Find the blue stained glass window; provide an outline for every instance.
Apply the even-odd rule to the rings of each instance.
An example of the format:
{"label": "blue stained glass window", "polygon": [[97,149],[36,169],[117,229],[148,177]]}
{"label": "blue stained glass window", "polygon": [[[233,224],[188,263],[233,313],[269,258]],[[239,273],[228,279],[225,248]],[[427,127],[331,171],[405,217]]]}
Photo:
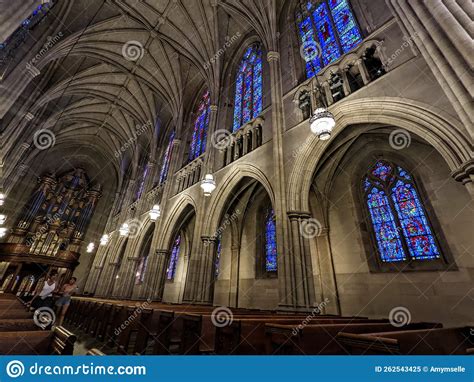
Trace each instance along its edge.
{"label": "blue stained glass window", "polygon": [[317,44],[315,41],[311,19],[309,16],[300,20],[298,24],[300,35],[302,42],[302,52],[305,58],[306,64],[306,70],[308,78],[313,77],[316,73],[320,71],[322,67],[320,59],[318,55]]}
{"label": "blue stained glass window", "polygon": [[216,249],[215,268],[215,277],[217,278],[219,274],[219,269],[220,259],[222,247],[221,243],[222,239],[222,237],[220,234],[217,238]]}
{"label": "blue stained glass window", "polygon": [[140,181],[136,196],[136,199],[139,199],[141,196],[144,190],[148,172],[149,170],[149,166],[150,165],[146,164]]}
{"label": "blue stained glass window", "polygon": [[242,125],[255,118],[261,113],[262,109],[262,54],[260,44],[254,43],[247,48],[242,58],[236,78],[236,85],[234,103],[233,132],[237,131]]}
{"label": "blue stained glass window", "polygon": [[189,156],[189,162],[195,159],[198,157],[205,151],[206,147],[207,129],[208,129],[210,114],[210,96],[209,91],[206,91],[203,96],[199,104],[196,114],[196,118],[194,122],[194,127],[193,134],[190,147]]}
{"label": "blue stained glass window", "polygon": [[410,258],[414,260],[428,260],[440,258],[440,251],[427,218],[426,214],[411,176],[407,171],[400,167],[383,160],[378,160],[363,179],[363,187],[374,233],[381,260],[385,262],[403,261]]}
{"label": "blue stained glass window", "polygon": [[175,275],[178,260],[180,249],[180,243],[181,239],[180,235],[178,235],[172,247],[170,259],[168,267],[166,271],[167,279],[169,280],[173,280]]}
{"label": "blue stained glass window", "polygon": [[311,78],[325,66],[336,60],[343,54],[347,53],[362,42],[362,37],[347,0],[309,0],[302,3],[296,13],[296,17],[301,43],[301,52],[303,53],[306,63],[306,70],[307,78]]}
{"label": "blue stained glass window", "polygon": [[160,184],[164,182],[166,180],[168,173],[171,157],[172,147],[175,134],[174,130],[170,135],[168,144],[165,151],[163,159],[163,161],[160,173]]}
{"label": "blue stained glass window", "polygon": [[316,34],[319,41],[322,52],[323,52],[322,57],[324,65],[326,65],[336,60],[340,55],[339,47],[338,47],[334,33],[333,27],[330,18],[326,3],[322,2],[313,12],[313,17],[315,28]]}
{"label": "blue stained glass window", "polygon": [[340,44],[344,53],[346,53],[359,44],[362,39],[360,32],[356,24],[355,19],[346,0],[330,0],[329,2],[334,22],[339,35]]}
{"label": "blue stained glass window", "polygon": [[398,230],[385,192],[374,187],[369,193],[367,197],[367,202],[371,218],[380,255],[382,261],[387,262],[405,261],[406,257],[402,245],[399,231]]}
{"label": "blue stained glass window", "polygon": [[268,272],[277,272],[277,252],[276,231],[275,216],[274,211],[270,206],[265,213],[265,270]]}
{"label": "blue stained glass window", "polygon": [[438,247],[435,242],[431,229],[425,215],[424,209],[421,203],[417,192],[412,184],[408,183],[404,180],[398,180],[392,190],[392,198],[395,205],[403,232],[407,242],[407,246],[411,256],[415,259],[433,259],[441,257]]}

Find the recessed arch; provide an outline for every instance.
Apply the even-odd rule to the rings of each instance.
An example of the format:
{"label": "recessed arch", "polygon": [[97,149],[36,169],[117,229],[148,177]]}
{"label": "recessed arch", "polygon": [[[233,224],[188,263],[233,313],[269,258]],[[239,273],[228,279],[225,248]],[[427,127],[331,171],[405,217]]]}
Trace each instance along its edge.
{"label": "recessed arch", "polygon": [[[416,101],[387,97],[381,98],[377,97],[348,101],[340,101],[331,108],[336,120],[336,127],[333,132],[331,142],[348,127],[352,125],[367,124],[369,129],[376,128],[378,124],[393,126],[394,130],[400,128],[417,135],[424,139],[440,153],[452,171],[456,170],[471,158],[472,147],[462,125],[454,120],[448,115],[435,110],[429,106]],[[308,211],[309,206],[308,199],[309,190],[311,185],[312,176],[306,176],[313,173],[316,166],[328,147],[328,143],[313,138],[304,148],[297,158],[289,178],[289,187],[288,191],[289,209],[297,211]]]}
{"label": "recessed arch", "polygon": [[233,170],[222,179],[218,179],[215,181],[223,186],[217,188],[214,195],[211,198],[210,208],[208,213],[209,219],[206,220],[202,231],[210,236],[216,231],[220,223],[219,223],[229,203],[232,194],[244,178],[249,178],[258,181],[265,188],[273,206],[275,202],[273,189],[269,180],[263,172],[255,166],[248,164],[234,166]]}

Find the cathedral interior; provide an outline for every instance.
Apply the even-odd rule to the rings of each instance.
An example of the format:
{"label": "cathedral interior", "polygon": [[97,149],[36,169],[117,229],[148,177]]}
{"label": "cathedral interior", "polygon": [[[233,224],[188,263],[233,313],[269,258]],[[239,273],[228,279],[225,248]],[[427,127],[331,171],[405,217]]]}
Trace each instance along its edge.
{"label": "cathedral interior", "polygon": [[[49,277],[56,272],[58,289],[74,276],[78,287],[66,317],[65,332],[85,329],[93,337],[98,329],[87,315],[120,317],[118,306],[132,306],[143,323],[149,310],[186,308],[201,315],[203,328],[216,309],[237,321],[248,314],[266,314],[262,331],[280,314],[282,323],[294,328],[296,317],[307,318],[293,333],[307,353],[320,354],[303,341],[312,325],[306,321],[364,316],[374,324],[389,319],[394,333],[404,325],[433,332],[433,353],[474,352],[473,144],[472,3],[462,0],[170,0],[25,0],[2,11],[0,54],[0,111],[2,147],[0,161],[0,303],[10,295],[24,302],[39,292]],[[232,352],[225,343],[217,341],[184,354]],[[141,332],[132,325],[129,337],[114,350],[129,355]],[[361,347],[346,334],[337,336],[346,353],[357,354]],[[441,349],[443,335],[458,338],[452,350]],[[186,347],[184,338],[177,346],[171,339],[164,352]],[[295,350],[273,344],[274,353]],[[106,354],[109,348],[93,345]]]}

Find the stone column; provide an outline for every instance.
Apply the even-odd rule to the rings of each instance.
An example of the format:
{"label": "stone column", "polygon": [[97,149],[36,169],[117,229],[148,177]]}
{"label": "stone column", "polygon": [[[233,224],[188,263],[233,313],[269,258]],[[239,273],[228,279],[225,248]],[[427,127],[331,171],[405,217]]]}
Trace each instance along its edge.
{"label": "stone column", "polygon": [[341,314],[339,295],[337,287],[337,283],[332,255],[328,228],[324,227],[320,227],[315,237],[316,241],[317,251],[320,282],[319,283],[321,297],[321,301],[325,301],[327,299],[328,302],[325,306],[325,313],[332,314]]}
{"label": "stone column", "polygon": [[274,189],[275,203],[274,208],[276,219],[278,262],[279,298],[279,305],[283,308],[287,307],[294,308],[299,305],[293,279],[294,257],[293,253],[289,251],[290,243],[288,220],[286,214],[286,195],[285,172],[283,150],[284,119],[282,77],[280,59],[279,53],[275,51],[270,51],[267,55],[270,71],[272,118],[272,136],[274,172]]}
{"label": "stone column", "polygon": [[472,135],[473,111],[471,101],[473,94],[473,81],[468,68],[472,66],[472,41],[469,36],[472,21],[467,20],[467,15],[472,13],[472,5],[468,2],[456,2],[444,0],[433,0],[429,2],[421,2],[417,0],[387,0],[400,21],[404,26],[420,51],[431,70],[443,89],[468,131]]}
{"label": "stone column", "polygon": [[341,75],[343,82],[343,89],[346,97],[347,96],[351,94],[351,90],[348,77],[347,74],[347,69],[343,69],[342,71],[341,69]]}
{"label": "stone column", "polygon": [[368,84],[370,82],[370,78],[366,67],[362,58],[360,58],[356,60],[356,64],[358,68],[362,78],[364,86]]}
{"label": "stone column", "polygon": [[140,259],[136,257],[128,257],[123,271],[121,276],[120,283],[120,287],[118,288],[120,297],[127,298],[132,298],[133,289],[135,284],[136,274],[138,263]]}
{"label": "stone column", "polygon": [[312,307],[315,301],[315,293],[312,266],[311,255],[309,248],[309,242],[308,240],[311,236],[305,228],[309,225],[308,220],[310,217],[309,213],[292,211],[287,213],[290,220],[291,232],[291,263],[290,267],[291,271],[292,287],[292,291],[294,298],[293,307],[298,308],[308,308]]}
{"label": "stone column", "polygon": [[164,277],[161,281],[161,275],[165,273],[167,265],[167,260],[159,257],[168,252],[166,249],[156,249],[159,236],[163,229],[162,225],[167,211],[166,211],[168,200],[172,197],[173,189],[174,175],[178,169],[181,140],[175,138],[173,142],[169,168],[168,170],[167,179],[164,184],[160,201],[161,217],[156,221],[152,242],[150,249],[149,263],[147,269],[144,282],[145,286],[143,288],[147,289],[144,297],[153,299],[161,302],[163,292],[164,282]]}
{"label": "stone column", "polygon": [[[213,269],[212,258],[213,253],[209,254],[210,248],[215,245],[204,245],[204,242],[210,242],[210,236],[201,236],[203,233],[199,231],[199,227],[204,226],[204,221],[207,217],[205,211],[208,206],[208,201],[206,197],[202,196],[201,202],[198,206],[198,211],[196,211],[196,223],[194,227],[194,231],[191,235],[192,239],[191,248],[189,255],[188,270],[185,282],[183,301],[202,303],[212,303],[213,297],[211,291],[212,273]],[[211,112],[206,145],[206,152],[202,167],[201,179],[208,173],[212,174],[217,166],[216,161],[218,157],[216,154],[218,149],[212,146],[212,135],[216,132],[218,105],[210,105],[210,112]]]}
{"label": "stone column", "polygon": [[198,268],[196,276],[196,281],[193,300],[198,303],[212,303],[213,299],[213,289],[215,266],[216,238],[208,236],[202,236],[201,239],[200,251],[198,252],[199,260]]}
{"label": "stone column", "polygon": [[[147,280],[145,280],[146,285],[147,284],[147,297],[152,299],[156,301],[162,301],[164,289],[166,278],[166,270],[168,265],[169,259],[170,251],[166,249],[158,249],[151,255],[150,262],[148,269],[151,270],[155,270],[153,277],[149,277],[150,283],[148,284]],[[148,288],[149,284],[152,287]],[[148,271],[148,275],[146,276],[150,276]]]}
{"label": "stone column", "polygon": [[217,148],[212,146],[212,143],[215,142],[215,139],[212,139],[214,135],[217,128],[217,118],[218,106],[214,104],[210,106],[210,116],[207,135],[206,146],[207,160],[204,165],[202,174],[206,174],[208,172],[214,172],[215,168],[217,168],[217,164],[215,163],[218,157],[217,152]]}
{"label": "stone column", "polygon": [[322,83],[323,92],[325,97],[326,97],[327,106],[329,106],[333,104],[334,102],[330,88],[328,81],[326,81]]}
{"label": "stone column", "polygon": [[240,247],[239,240],[235,240],[237,241],[231,245],[231,264],[229,286],[229,307],[238,307],[238,299],[239,277],[239,261]]}
{"label": "stone column", "polygon": [[103,266],[99,266],[95,265],[91,271],[90,277],[87,280],[84,290],[84,292],[95,295],[98,284],[98,282],[102,272]]}

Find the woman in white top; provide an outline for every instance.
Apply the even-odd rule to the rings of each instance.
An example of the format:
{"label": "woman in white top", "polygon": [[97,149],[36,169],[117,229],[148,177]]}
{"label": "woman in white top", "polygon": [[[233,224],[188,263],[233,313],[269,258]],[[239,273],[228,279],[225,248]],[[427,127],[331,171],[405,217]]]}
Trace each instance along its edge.
{"label": "woman in white top", "polygon": [[50,306],[51,308],[53,302],[52,299],[53,292],[55,291],[57,284],[57,279],[58,273],[54,270],[48,277],[44,283],[42,289],[38,292],[37,292],[29,303],[29,305],[35,309],[45,306]]}

